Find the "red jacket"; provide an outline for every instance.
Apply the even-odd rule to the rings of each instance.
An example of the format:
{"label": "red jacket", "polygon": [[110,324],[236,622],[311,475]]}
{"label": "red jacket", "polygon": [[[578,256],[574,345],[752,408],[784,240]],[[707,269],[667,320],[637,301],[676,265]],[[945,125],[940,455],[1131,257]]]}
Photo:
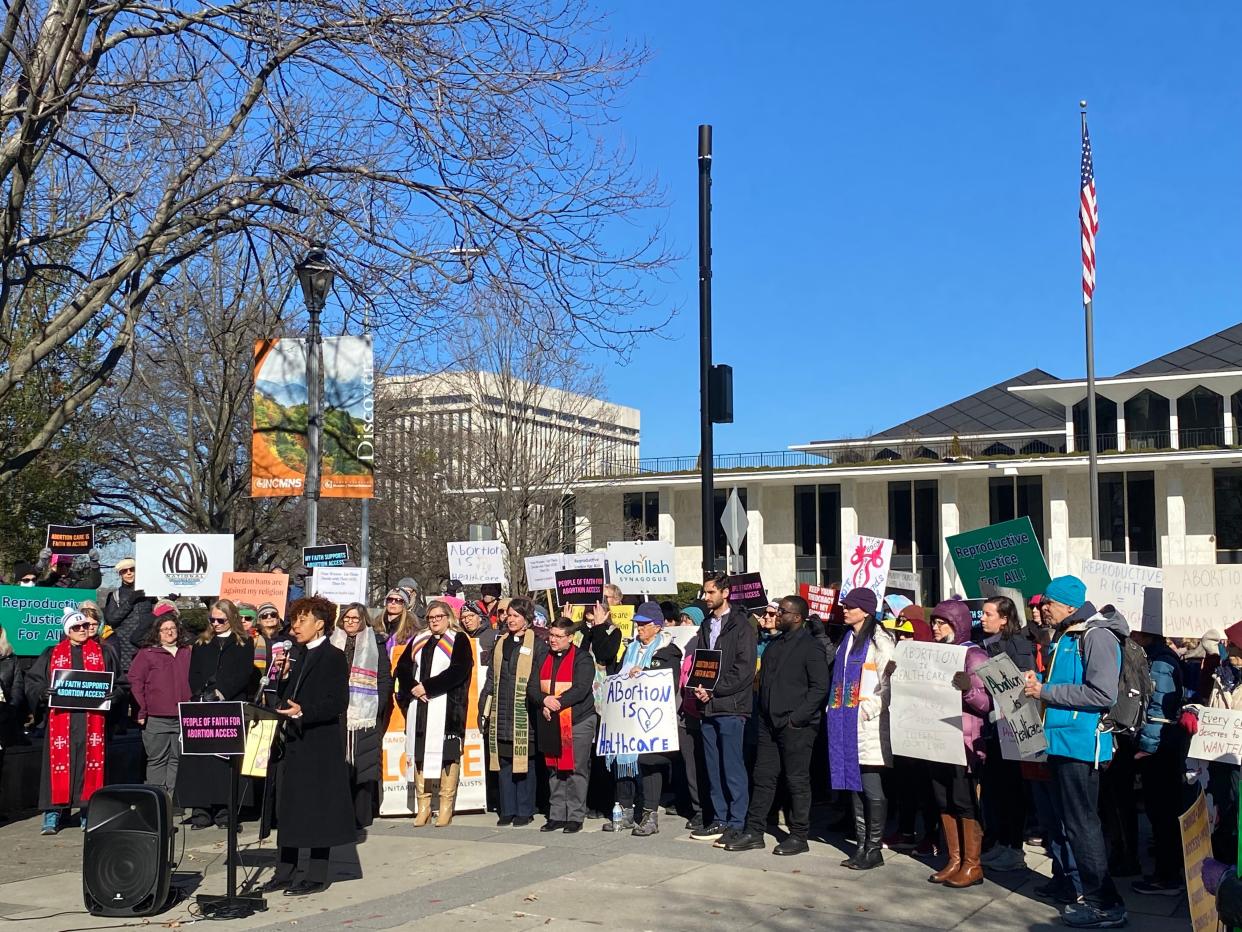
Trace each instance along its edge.
{"label": "red jacket", "polygon": [[173,717],[178,716],[178,702],[191,700],[189,680],[191,650],[189,646],[179,648],[175,657],[161,646],[149,646],[141,649],[135,657],[129,671],[129,678],[134,698],[138,702],[138,716]]}

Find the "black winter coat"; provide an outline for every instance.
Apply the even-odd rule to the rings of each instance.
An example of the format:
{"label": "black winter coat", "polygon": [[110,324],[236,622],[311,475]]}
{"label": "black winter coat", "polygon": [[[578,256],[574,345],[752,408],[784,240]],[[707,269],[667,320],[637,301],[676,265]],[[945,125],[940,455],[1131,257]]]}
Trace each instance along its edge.
{"label": "black winter coat", "polygon": [[[493,655],[493,665],[500,664],[500,679],[498,693],[493,692],[494,674],[489,669],[489,676],[480,697],[480,708],[484,708],[490,697],[490,714],[495,717],[497,725],[497,742],[502,757],[511,756],[514,726],[513,712],[515,700],[518,661],[520,656],[520,646],[525,637],[525,632],[515,640],[513,636],[507,632],[497,640]],[[547,643],[536,636],[531,636],[533,656],[530,677],[531,682],[537,681],[543,660],[547,653]],[[530,703],[528,687],[527,695],[529,737],[528,746],[531,757],[535,756],[536,734],[532,726],[536,708]]]}
{"label": "black winter coat", "polygon": [[16,656],[10,655],[0,659],[0,690],[3,694],[3,698],[0,702],[0,748],[7,748],[19,742],[22,737],[23,712],[26,706],[25,686],[23,673]]}
{"label": "black winter coat", "polygon": [[448,668],[436,675],[430,675],[430,656],[427,651],[437,649],[431,640],[418,652],[419,669],[415,669],[410,649],[403,652],[396,665],[397,699],[408,721],[413,708],[416,738],[414,756],[417,767],[421,770],[425,751],[424,742],[427,726],[428,703],[413,699],[412,690],[421,682],[429,698],[446,696],[444,739],[442,751],[444,766],[460,760],[465,730],[470,679],[473,668],[473,650],[469,636],[462,631],[455,636]]}
{"label": "black winter coat", "polygon": [[618,672],[620,664],[622,637],[621,630],[611,623],[587,627],[582,645],[589,650],[596,665],[602,667],[606,675],[613,675]]}
{"label": "black winter coat", "polygon": [[820,640],[804,624],[794,631],[783,633],[766,647],[761,665],[758,710],[764,720],[775,729],[790,725],[797,727],[816,726],[820,721],[830,687],[830,668]]}
{"label": "black winter coat", "polygon": [[[231,634],[194,644],[191,654],[189,680],[192,699],[206,698],[212,701],[246,701],[252,698],[257,685],[253,643],[249,639],[239,644]],[[177,776],[176,797],[179,806],[198,808],[227,805],[231,773],[229,760],[212,756],[187,755],[182,757]],[[248,803],[253,781],[241,780],[242,804]]]}
{"label": "black winter coat", "polygon": [[[571,685],[560,697],[562,707],[572,707],[572,721],[575,725],[595,714],[594,698],[592,689],[595,673],[595,664],[589,651],[578,646],[575,651]],[[544,699],[553,693],[544,692],[541,682],[542,658],[532,669],[527,691],[529,704],[537,710],[542,709]],[[543,658],[552,657],[551,676],[554,683],[568,652],[568,648],[562,652],[545,651]]]}
{"label": "black winter coat", "polygon": [[[730,715],[749,716],[753,709],[753,692],[757,658],[757,636],[744,608],[731,604],[729,612],[723,617],[719,636],[713,648],[722,651],[720,676],[708,702],[703,706],[703,714],[708,717]],[[700,626],[699,647],[705,649],[709,647],[711,619],[709,615]]]}
{"label": "black winter coat", "polygon": [[121,662],[121,669],[127,670],[138,650],[135,641],[140,643],[150,630],[154,622],[153,608],[156,600],[130,585],[123,585],[107,595],[102,608],[103,620],[114,630],[110,640],[116,640]]}
{"label": "black winter coat", "polygon": [[290,674],[281,682],[280,697],[299,703],[303,715],[282,725],[286,744],[276,774],[275,803],[278,846],[298,848],[332,847],[356,843],[357,833],[345,751],[345,715],[348,705],[348,665],[344,653],[325,640],[312,650],[297,644],[291,653]]}
{"label": "black winter coat", "polygon": [[[385,636],[371,630],[371,634],[376,638],[378,649],[377,689],[379,700],[379,706],[375,727],[356,729],[347,737],[352,744],[353,760],[351,766],[351,779],[354,784],[362,784],[381,780],[382,743],[393,701],[393,679]],[[352,663],[355,639],[347,639],[344,650],[347,665]]]}

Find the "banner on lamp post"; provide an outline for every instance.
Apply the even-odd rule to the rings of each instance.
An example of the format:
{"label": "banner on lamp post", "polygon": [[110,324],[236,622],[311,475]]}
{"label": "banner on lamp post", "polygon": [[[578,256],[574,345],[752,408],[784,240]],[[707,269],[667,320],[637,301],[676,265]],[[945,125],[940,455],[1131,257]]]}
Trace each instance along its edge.
{"label": "banner on lamp post", "polygon": [[374,365],[371,336],[339,336],[323,339],[324,406],[321,445],[321,496],[325,498],[372,498],[374,493],[373,469],[374,457]]}

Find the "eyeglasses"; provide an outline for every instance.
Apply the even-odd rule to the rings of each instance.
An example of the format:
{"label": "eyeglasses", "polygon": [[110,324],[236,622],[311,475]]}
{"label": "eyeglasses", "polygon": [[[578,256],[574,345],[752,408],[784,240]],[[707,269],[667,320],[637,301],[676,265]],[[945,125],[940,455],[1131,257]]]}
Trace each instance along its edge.
{"label": "eyeglasses", "polygon": [[342,622],[352,622],[357,623],[361,622],[361,618],[356,614],[348,614],[342,618]]}
{"label": "eyeglasses", "polygon": [[449,620],[449,616],[445,614],[441,613],[435,614],[428,614],[426,617],[427,621],[438,621],[442,620],[445,621]]}
{"label": "eyeglasses", "polygon": [[81,631],[86,630],[89,626],[86,624],[79,624],[70,625],[68,631]]}
{"label": "eyeglasses", "polygon": [[259,615],[258,617],[263,620],[278,620],[280,616],[278,613],[267,612]]}
{"label": "eyeglasses", "polygon": [[568,633],[551,631],[548,635],[549,639],[553,639],[554,638],[559,640],[568,639],[572,636]]}

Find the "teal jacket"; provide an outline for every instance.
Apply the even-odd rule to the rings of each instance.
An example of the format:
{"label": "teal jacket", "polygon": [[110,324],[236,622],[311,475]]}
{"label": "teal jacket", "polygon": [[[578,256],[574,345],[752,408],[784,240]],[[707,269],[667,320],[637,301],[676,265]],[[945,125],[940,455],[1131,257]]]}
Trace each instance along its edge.
{"label": "teal jacket", "polygon": [[1113,753],[1113,735],[1100,729],[1101,717],[1115,704],[1121,665],[1121,639],[1130,635],[1125,617],[1110,607],[1099,613],[1088,602],[1066,621],[1068,626],[1054,647],[1041,696],[1045,706],[1044,729],[1048,745],[1047,754],[1089,762],[1097,766],[1110,761]]}

